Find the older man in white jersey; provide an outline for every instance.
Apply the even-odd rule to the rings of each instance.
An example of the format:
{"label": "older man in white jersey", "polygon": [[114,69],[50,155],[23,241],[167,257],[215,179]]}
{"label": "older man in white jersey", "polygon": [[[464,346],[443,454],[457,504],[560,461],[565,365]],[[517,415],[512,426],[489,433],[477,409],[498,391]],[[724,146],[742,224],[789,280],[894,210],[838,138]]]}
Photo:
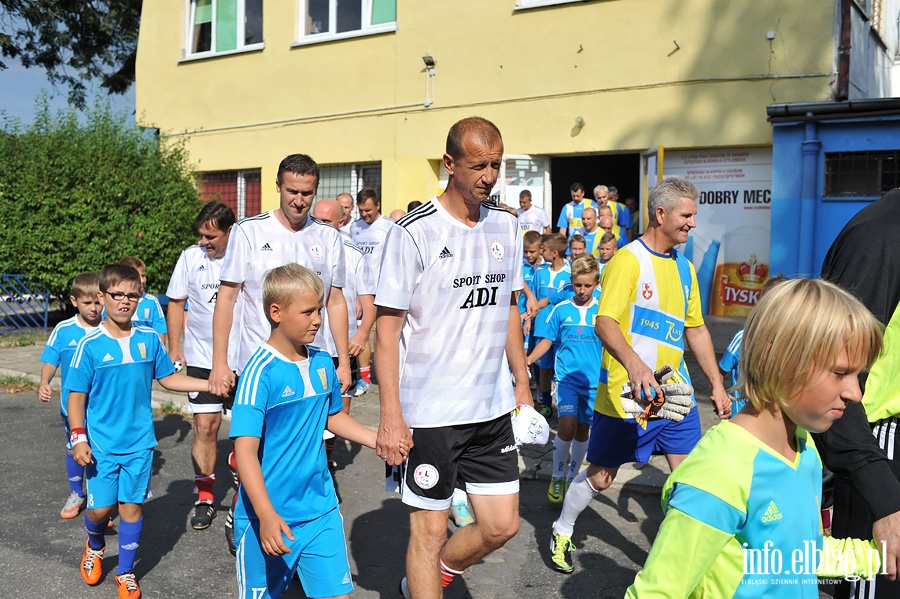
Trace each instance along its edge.
{"label": "older man in white jersey", "polygon": [[[166,292],[170,300],[167,312],[167,321],[169,354],[175,363],[185,366],[189,376],[208,380],[212,366],[212,318],[217,299],[221,271],[231,230],[235,222],[234,212],[222,202],[211,202],[204,205],[195,221],[201,242],[184,250],[177,261]],[[195,484],[198,494],[191,525],[196,531],[208,528],[216,515],[213,492],[217,454],[217,438],[222,419],[223,408],[230,408],[233,396],[226,397],[205,392],[192,392],[188,394],[194,435],[191,450]],[[229,345],[233,348],[230,362],[236,362],[239,337],[235,328]],[[185,306],[190,300],[190,316],[185,327]],[[185,336],[182,347],[182,331]]]}
{"label": "older man in white jersey", "polygon": [[[375,301],[377,308],[376,344],[381,404],[376,452],[394,465],[402,463],[398,442],[405,437],[411,449],[402,485],[402,499],[411,509],[406,578],[400,583],[403,597],[438,599],[453,577],[505,543],[518,532],[518,467],[510,414],[517,402],[532,406],[515,292],[522,290],[522,237],[514,215],[487,202],[498,175],[504,149],[499,129],[484,118],[468,118],[457,123],[450,129],[443,161],[450,178],[445,192],[407,214],[388,233]],[[446,541],[446,521],[456,485],[465,485],[477,522],[459,530]],[[510,385],[509,368],[513,371],[518,385]]]}

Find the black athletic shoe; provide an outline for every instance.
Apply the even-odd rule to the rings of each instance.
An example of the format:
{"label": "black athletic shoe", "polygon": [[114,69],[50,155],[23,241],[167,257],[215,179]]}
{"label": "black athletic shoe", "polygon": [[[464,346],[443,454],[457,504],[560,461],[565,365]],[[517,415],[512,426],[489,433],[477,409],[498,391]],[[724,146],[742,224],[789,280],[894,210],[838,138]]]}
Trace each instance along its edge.
{"label": "black athletic shoe", "polygon": [[196,530],[202,530],[208,528],[211,524],[216,515],[216,510],[211,502],[201,501],[195,502],[195,513],[191,520],[191,526]]}
{"label": "black athletic shoe", "polygon": [[236,556],[236,548],[234,528],[233,515],[234,506],[232,505],[226,514],[225,521],[225,536],[228,547],[228,549],[232,556]]}

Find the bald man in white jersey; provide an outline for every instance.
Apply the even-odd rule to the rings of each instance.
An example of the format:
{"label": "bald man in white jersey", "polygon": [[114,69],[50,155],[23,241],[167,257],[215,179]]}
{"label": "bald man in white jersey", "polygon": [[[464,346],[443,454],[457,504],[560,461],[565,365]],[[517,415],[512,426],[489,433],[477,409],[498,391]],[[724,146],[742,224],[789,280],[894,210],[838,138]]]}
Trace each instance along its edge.
{"label": "bald man in white jersey", "polygon": [[[450,178],[445,192],[405,215],[388,233],[375,301],[377,308],[376,346],[381,404],[376,452],[394,466],[403,462],[397,448],[402,437],[411,448],[402,486],[402,499],[410,508],[410,537],[401,595],[418,599],[438,599],[453,577],[503,545],[519,531],[517,453],[509,415],[517,403],[532,405],[515,293],[523,289],[521,235],[515,215],[486,202],[497,179],[504,149],[499,129],[484,118],[468,118],[457,123],[450,129],[443,161]],[[464,484],[477,520],[446,539],[446,523],[455,485]],[[509,381],[509,367],[518,382],[514,389]]]}

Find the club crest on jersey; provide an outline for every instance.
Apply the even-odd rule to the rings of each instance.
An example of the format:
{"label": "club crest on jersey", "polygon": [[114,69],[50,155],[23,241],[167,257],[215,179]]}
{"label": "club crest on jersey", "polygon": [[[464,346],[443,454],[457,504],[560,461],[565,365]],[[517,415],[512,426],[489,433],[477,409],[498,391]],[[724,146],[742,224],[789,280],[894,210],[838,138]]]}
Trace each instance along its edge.
{"label": "club crest on jersey", "polygon": [[498,263],[502,263],[504,259],[505,249],[502,243],[497,240],[493,240],[490,244],[489,248],[491,257]]}
{"label": "club crest on jersey", "polygon": [[145,308],[144,311],[144,319],[149,319],[150,317],[150,310],[149,308]]}
{"label": "club crest on jersey", "polygon": [[319,377],[324,389],[327,390],[328,388],[326,368],[319,368],[317,371]]}
{"label": "club crest on jersey", "polygon": [[146,347],[145,343],[141,342],[137,343],[138,350],[140,354],[142,359],[146,359],[147,356]]}
{"label": "club crest on jersey", "polygon": [[309,247],[309,251],[312,257],[319,260],[323,257],[324,253],[323,247],[319,244],[315,244]]}
{"label": "club crest on jersey", "polygon": [[439,472],[432,464],[421,464],[414,470],[414,481],[423,490],[429,489],[435,486],[439,479]]}
{"label": "club crest on jersey", "polygon": [[641,296],[646,300],[650,300],[653,296],[653,291],[652,287],[650,283],[644,283],[642,287]]}

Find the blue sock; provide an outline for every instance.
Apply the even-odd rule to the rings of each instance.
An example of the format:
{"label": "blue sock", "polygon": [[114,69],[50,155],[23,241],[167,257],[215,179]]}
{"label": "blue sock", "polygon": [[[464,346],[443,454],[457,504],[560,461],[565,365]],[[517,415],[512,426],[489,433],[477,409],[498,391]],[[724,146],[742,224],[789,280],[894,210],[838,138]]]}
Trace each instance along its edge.
{"label": "blue sock", "polygon": [[135,522],[128,522],[124,520],[120,520],[119,531],[118,535],[119,541],[119,560],[118,564],[117,575],[121,575],[128,572],[132,572],[137,550],[139,546],[143,525],[143,517]]}
{"label": "blue sock", "polygon": [[83,479],[85,467],[77,464],[72,456],[66,451],[66,469],[71,491],[76,493],[82,497],[84,496],[83,485]]}
{"label": "blue sock", "polygon": [[540,402],[544,405],[548,406],[552,406],[552,398],[551,391],[543,391],[543,389],[540,393]]}
{"label": "blue sock", "polygon": [[105,547],[105,542],[104,533],[107,527],[107,521],[105,520],[101,523],[94,523],[88,516],[88,510],[85,510],[84,517],[85,524],[88,534],[88,541],[92,549],[98,550]]}

